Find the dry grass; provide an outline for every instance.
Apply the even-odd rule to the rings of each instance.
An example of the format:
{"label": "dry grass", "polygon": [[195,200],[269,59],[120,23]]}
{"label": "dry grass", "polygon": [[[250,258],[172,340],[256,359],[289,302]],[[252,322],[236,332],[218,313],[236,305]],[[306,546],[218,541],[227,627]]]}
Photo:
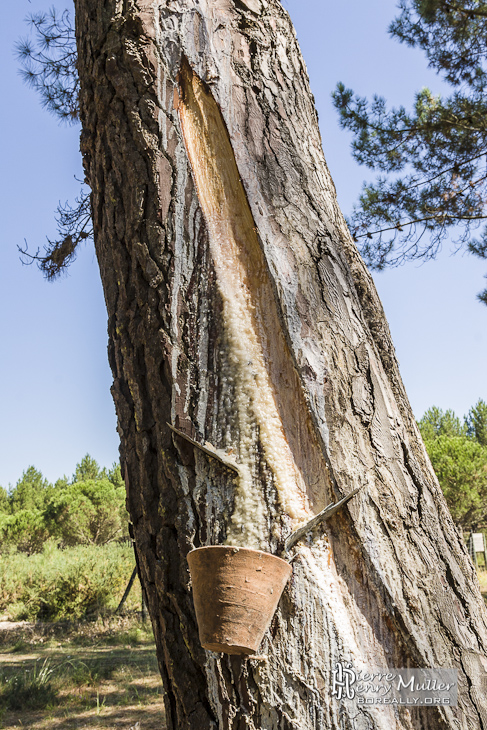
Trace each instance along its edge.
{"label": "dry grass", "polygon": [[[149,621],[143,624],[137,616],[121,618],[101,618],[93,622],[31,624],[27,623],[0,629],[0,729],[5,730],[24,728],[36,730],[164,730],[165,726],[161,678],[158,670],[153,636]],[[479,570],[478,575],[482,593],[487,603],[487,571]]]}
{"label": "dry grass", "polygon": [[9,630],[0,631],[0,727],[4,730],[25,727],[35,730],[44,730],[48,728],[94,730],[113,728],[145,730],[161,730],[165,727],[162,686],[155,655],[155,648],[150,624],[143,624],[136,618],[115,619],[111,618],[88,623],[24,626]]}
{"label": "dry grass", "polygon": [[482,570],[478,570],[477,573],[480,585],[482,595],[487,604],[487,570],[483,569]]}

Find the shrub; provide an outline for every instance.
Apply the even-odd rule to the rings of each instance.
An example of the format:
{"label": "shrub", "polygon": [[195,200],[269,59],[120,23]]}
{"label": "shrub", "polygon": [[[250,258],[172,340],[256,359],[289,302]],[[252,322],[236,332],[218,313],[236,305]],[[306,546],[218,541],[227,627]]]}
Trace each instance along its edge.
{"label": "shrub", "polygon": [[79,544],[87,544],[102,545],[124,536],[128,519],[125,509],[125,487],[117,487],[107,478],[102,479],[76,482],[54,492],[45,509],[45,519],[51,534],[59,538],[63,546],[71,546]]}
{"label": "shrub", "polygon": [[454,520],[465,529],[483,527],[487,525],[487,448],[476,441],[466,436],[449,436],[443,435],[430,441],[425,441],[425,445]]}
{"label": "shrub", "polygon": [[34,508],[35,509],[22,509],[11,515],[0,514],[0,536],[2,547],[14,546],[19,550],[29,554],[40,551],[49,536],[49,532],[42,511]]}
{"label": "shrub", "polygon": [[79,546],[61,550],[51,543],[47,543],[43,552],[31,556],[15,553],[0,556],[0,610],[7,610],[11,619],[41,619],[46,620],[75,619],[116,608],[130,577],[134,563],[133,549],[131,545],[112,544],[103,546]]}

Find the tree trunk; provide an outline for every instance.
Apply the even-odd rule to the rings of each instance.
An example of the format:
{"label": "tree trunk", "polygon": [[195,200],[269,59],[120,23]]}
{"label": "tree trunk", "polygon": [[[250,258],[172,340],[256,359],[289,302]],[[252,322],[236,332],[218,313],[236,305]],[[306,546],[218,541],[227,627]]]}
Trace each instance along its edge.
{"label": "tree trunk", "polygon": [[[324,157],[307,74],[288,15],[277,0],[75,0],[83,130],[81,144],[92,200],[96,247],[108,311],[109,351],[127,497],[166,695],[167,726],[179,730],[361,728],[487,728],[485,689],[487,619],[474,570],[447,508],[424,449],[399,374],[387,324],[376,291],[345,226]],[[293,573],[261,649],[262,657],[240,658],[204,651],[199,643],[186,556],[193,547],[225,543],[256,547],[280,555],[286,536],[315,513],[362,484],[357,497],[293,548]],[[356,667],[449,667],[459,670],[458,708],[359,708],[355,702],[332,697],[332,666],[346,660]],[[222,459],[212,457],[169,429],[168,422],[199,443],[210,442]],[[238,474],[220,461],[237,461]]]}

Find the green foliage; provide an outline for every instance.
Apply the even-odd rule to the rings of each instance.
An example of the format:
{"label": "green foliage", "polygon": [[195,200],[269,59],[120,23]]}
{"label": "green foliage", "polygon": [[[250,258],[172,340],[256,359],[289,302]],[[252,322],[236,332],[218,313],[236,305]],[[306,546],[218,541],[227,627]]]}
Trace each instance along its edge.
{"label": "green foliage", "polygon": [[418,424],[428,453],[455,522],[465,528],[487,527],[487,405],[483,400],[479,400],[462,423],[452,410],[443,410],[434,406],[426,411]]}
{"label": "green foliage", "polygon": [[487,526],[487,449],[476,441],[466,436],[455,436],[441,435],[435,439],[425,442],[428,453],[455,522],[465,528],[475,528]]}
{"label": "green foliage", "polygon": [[89,454],[86,454],[81,461],[76,466],[75,472],[72,478],[72,482],[83,482],[89,480],[96,480],[106,476],[105,471],[101,472],[99,465],[96,460],[92,458]]}
{"label": "green foliage", "polygon": [[53,538],[60,546],[72,546],[80,544],[94,544],[101,545],[111,541],[128,537],[128,517],[125,507],[125,489],[119,464],[114,463],[110,469],[101,468],[88,453],[76,467],[72,483],[65,477],[57,480],[54,487],[32,466],[27,469],[9,494],[0,487],[0,549],[4,551],[15,549],[30,554],[41,551],[45,542]]}
{"label": "green foliage", "polygon": [[487,404],[480,398],[475,406],[471,408],[466,418],[466,423],[469,435],[474,438],[483,446],[487,446]]}
{"label": "green foliage", "polygon": [[[339,113],[340,125],[353,133],[352,153],[358,162],[382,173],[375,182],[366,184],[349,223],[354,238],[360,241],[362,252],[369,266],[379,269],[410,259],[434,257],[452,226],[458,232],[457,245],[482,258],[487,258],[487,227],[478,239],[473,239],[472,232],[487,215],[487,176],[484,171],[487,143],[487,4],[481,0],[467,0],[457,3],[446,0],[400,0],[400,14],[389,28],[391,35],[400,41],[425,51],[429,64],[455,88],[451,96],[444,99],[425,88],[417,94],[412,112],[402,107],[388,109],[383,98],[375,96],[370,103],[339,82],[333,96],[335,106]],[[487,304],[487,288],[478,298]]]}
{"label": "green foliage", "polygon": [[49,531],[44,518],[44,514],[40,509],[21,509],[10,515],[0,516],[0,538],[3,546],[15,547],[17,549],[30,555],[35,552],[39,552],[50,535]]}
{"label": "green foliage", "polygon": [[65,488],[70,484],[69,479],[65,474],[64,476],[56,480],[55,484],[54,485],[54,491],[56,491]]}
{"label": "green foliage", "polygon": [[43,552],[28,557],[20,552],[0,555],[0,611],[8,611],[12,620],[33,619],[53,620],[66,618],[72,619],[116,608],[131,575],[135,563],[132,545],[114,543],[103,546],[79,546],[62,550],[48,542]]}
{"label": "green foliage", "polygon": [[10,515],[0,511],[0,545],[5,545],[5,531]]}
{"label": "green foliage", "polygon": [[422,437],[426,441],[431,440],[440,436],[462,436],[466,435],[466,428],[452,410],[444,411],[434,406],[427,410],[421,419],[418,423]]}
{"label": "green foliage", "polygon": [[0,486],[0,513],[5,513],[9,511],[9,505],[8,494],[7,490]]}
{"label": "green foliage", "polygon": [[121,486],[117,487],[107,478],[79,481],[55,492],[45,510],[45,518],[51,534],[59,539],[64,546],[82,545],[87,544],[102,545],[125,536],[125,527],[128,521],[125,509],[125,489]]}
{"label": "green foliage", "polygon": [[44,506],[52,491],[52,486],[34,466],[29,466],[27,470],[23,472],[22,476],[19,480],[9,496],[10,511],[14,514],[20,510],[41,510]]}
{"label": "green foliage", "polygon": [[125,489],[125,484],[121,472],[121,468],[120,463],[114,462],[111,467],[107,472],[107,476],[111,483],[116,487]]}

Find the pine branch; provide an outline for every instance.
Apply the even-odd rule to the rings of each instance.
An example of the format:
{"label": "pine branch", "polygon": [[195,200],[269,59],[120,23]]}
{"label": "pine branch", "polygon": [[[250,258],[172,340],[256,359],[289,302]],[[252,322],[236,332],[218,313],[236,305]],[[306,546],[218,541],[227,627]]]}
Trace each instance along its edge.
{"label": "pine branch", "polygon": [[75,201],[76,205],[72,206],[67,202],[63,205],[59,204],[56,217],[58,237],[54,240],[47,239],[47,243],[44,247],[44,254],[40,254],[39,247],[35,254],[29,254],[27,242],[25,248],[17,247],[21,256],[22,263],[29,265],[35,262],[46,278],[52,281],[62,274],[76,258],[77,248],[82,241],[92,238],[93,234],[90,203],[90,195],[82,191]]}

